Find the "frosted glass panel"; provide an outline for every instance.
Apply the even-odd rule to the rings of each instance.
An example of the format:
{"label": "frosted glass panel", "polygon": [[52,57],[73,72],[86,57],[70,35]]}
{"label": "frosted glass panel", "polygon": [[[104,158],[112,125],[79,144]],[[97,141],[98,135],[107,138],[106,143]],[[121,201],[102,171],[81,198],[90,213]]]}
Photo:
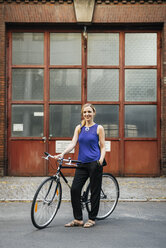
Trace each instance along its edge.
{"label": "frosted glass panel", "polygon": [[115,33],[92,33],[94,34],[89,33],[88,36],[88,65],[119,65],[119,34]]}
{"label": "frosted glass panel", "polygon": [[156,128],[157,122],[157,115],[156,117],[157,110],[156,106],[152,105],[127,105],[129,106],[125,106],[125,137],[149,137],[153,138],[156,137],[156,133],[157,127]]}
{"label": "frosted glass panel", "polygon": [[15,137],[42,137],[43,135],[43,121],[44,115],[43,106],[41,105],[13,105],[12,108],[12,136]]}
{"label": "frosted glass panel", "polygon": [[51,33],[50,36],[50,64],[53,65],[81,65],[81,34],[79,33]]}
{"label": "frosted glass panel", "polygon": [[12,72],[12,100],[43,100],[43,80],[44,74],[42,69],[13,69]]}
{"label": "frosted glass panel", "polygon": [[96,111],[95,122],[103,126],[104,128],[106,137],[118,137],[119,135],[119,106],[117,105],[95,105]]}
{"label": "frosted glass panel", "polygon": [[31,65],[38,65],[43,64],[44,58],[44,34],[42,33],[13,33],[12,36],[12,64],[15,65],[26,65],[24,64]]}
{"label": "frosted glass panel", "polygon": [[50,70],[50,100],[61,101],[77,101],[81,100],[81,70],[79,69],[54,69]]}
{"label": "frosted glass panel", "polygon": [[128,33],[126,34],[125,35],[125,65],[156,65],[157,63],[157,34],[155,33]]}
{"label": "frosted glass panel", "polygon": [[119,99],[119,70],[115,69],[88,69],[88,80],[87,84],[88,90],[87,88],[88,94],[88,101],[118,101]]}
{"label": "frosted glass panel", "polygon": [[81,105],[50,105],[50,132],[49,136],[52,137],[71,137],[73,136],[75,127],[81,122]]}
{"label": "frosted glass panel", "polygon": [[138,70],[134,69],[129,70],[125,70],[125,100],[128,101],[156,101],[157,99],[157,95],[156,97],[157,91],[157,71],[152,69],[136,69]]}

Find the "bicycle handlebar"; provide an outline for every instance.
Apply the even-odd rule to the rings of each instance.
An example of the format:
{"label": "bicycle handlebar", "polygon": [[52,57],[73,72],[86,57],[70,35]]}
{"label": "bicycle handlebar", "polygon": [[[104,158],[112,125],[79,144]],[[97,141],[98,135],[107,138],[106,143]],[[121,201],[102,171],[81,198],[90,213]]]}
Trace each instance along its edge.
{"label": "bicycle handlebar", "polygon": [[[63,163],[64,162],[68,162],[68,165],[73,165],[71,163],[81,164],[81,161],[76,160],[72,160],[71,158],[66,159],[62,158],[63,159],[59,159],[58,161]],[[56,158],[54,156],[46,152],[44,152],[46,156],[47,157],[42,157],[47,160],[48,160],[49,157],[54,158]]]}

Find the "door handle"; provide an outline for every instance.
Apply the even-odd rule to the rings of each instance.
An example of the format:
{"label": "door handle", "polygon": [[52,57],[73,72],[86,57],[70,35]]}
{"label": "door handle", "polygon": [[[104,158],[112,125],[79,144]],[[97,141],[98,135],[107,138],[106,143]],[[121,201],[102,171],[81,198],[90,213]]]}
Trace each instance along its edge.
{"label": "door handle", "polygon": [[46,137],[44,137],[46,136],[42,137],[43,142],[45,143],[46,141]]}

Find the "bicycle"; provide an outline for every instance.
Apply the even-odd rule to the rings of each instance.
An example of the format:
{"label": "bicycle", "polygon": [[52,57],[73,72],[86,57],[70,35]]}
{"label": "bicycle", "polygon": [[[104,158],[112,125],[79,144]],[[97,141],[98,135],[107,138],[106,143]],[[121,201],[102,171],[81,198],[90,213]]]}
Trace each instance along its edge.
{"label": "bicycle", "polygon": [[[74,169],[78,167],[79,168],[80,161],[70,159],[61,159],[57,161],[59,164],[55,175],[49,177],[42,182],[38,188],[34,196],[31,207],[31,219],[34,226],[39,229],[42,229],[48,226],[52,222],[60,207],[61,202],[62,198],[62,188],[60,180],[61,176],[70,189],[71,187],[69,184],[67,179],[62,172],[61,169],[70,168]],[[108,217],[114,210],[118,202],[119,194],[119,187],[118,183],[116,179],[112,174],[108,173],[103,173],[102,180],[102,185],[100,197],[100,205],[98,214],[96,218],[98,220],[102,220]],[[82,209],[86,209],[89,213],[90,209],[90,183],[87,184],[85,191],[84,189],[81,195],[81,203]],[[55,157],[50,154],[45,152],[46,157],[42,157],[45,159],[48,160]]]}

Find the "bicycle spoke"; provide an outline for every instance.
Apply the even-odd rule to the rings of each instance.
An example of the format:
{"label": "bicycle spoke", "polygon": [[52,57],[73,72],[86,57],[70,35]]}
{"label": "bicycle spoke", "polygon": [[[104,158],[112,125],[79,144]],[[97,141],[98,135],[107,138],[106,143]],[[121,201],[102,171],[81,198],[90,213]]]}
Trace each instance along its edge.
{"label": "bicycle spoke", "polygon": [[[40,229],[45,227],[49,225],[54,218],[60,206],[62,194],[62,190],[61,185],[59,178],[59,176],[63,176],[62,177],[67,184],[68,184],[66,179],[62,172],[61,171],[62,168],[72,168],[74,169],[78,166],[76,165],[81,163],[81,162],[77,160],[72,160],[71,158],[67,159],[62,158],[57,161],[59,165],[58,164],[57,170],[55,176],[50,177],[45,180],[39,187],[36,192],[32,202],[31,211],[31,218],[32,222],[35,227]],[[56,157],[52,155],[47,152],[45,152],[45,157],[42,157],[48,161],[50,157],[54,159]],[[62,166],[64,162],[66,166]]]}
{"label": "bicycle spoke", "polygon": [[61,185],[58,183],[57,183],[55,179],[49,178],[43,183],[41,185],[37,191],[34,198],[32,205],[31,214],[32,221],[35,227],[39,228],[43,228],[47,226],[53,219],[59,207],[61,199]]}
{"label": "bicycle spoke", "polygon": [[[119,196],[119,188],[118,183],[115,177],[108,173],[103,173],[102,180],[102,187],[100,195],[100,202],[99,211],[97,217],[97,219],[104,219],[110,215],[114,210],[117,204]],[[87,196],[86,203],[87,211],[89,212],[91,211],[90,196],[91,198],[90,191],[90,184],[87,188]]]}

